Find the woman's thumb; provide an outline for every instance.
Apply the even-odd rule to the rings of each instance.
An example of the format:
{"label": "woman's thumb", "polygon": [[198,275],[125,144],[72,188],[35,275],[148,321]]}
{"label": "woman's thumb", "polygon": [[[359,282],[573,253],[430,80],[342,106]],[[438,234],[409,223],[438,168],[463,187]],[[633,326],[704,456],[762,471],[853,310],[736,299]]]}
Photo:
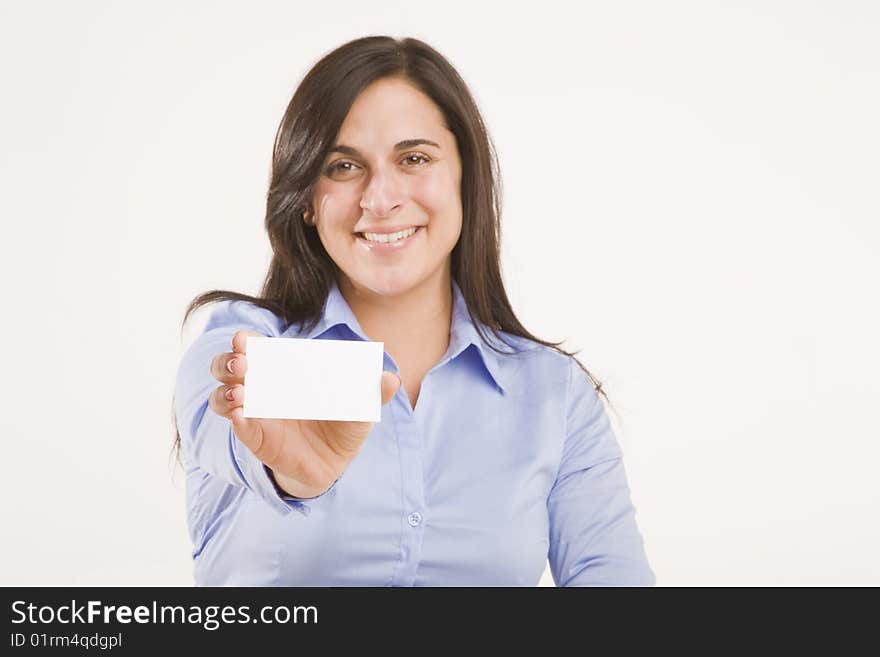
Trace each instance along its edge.
{"label": "woman's thumb", "polygon": [[393,398],[402,384],[401,379],[396,374],[387,371],[383,371],[382,378],[382,384],[381,388],[382,392],[382,406]]}

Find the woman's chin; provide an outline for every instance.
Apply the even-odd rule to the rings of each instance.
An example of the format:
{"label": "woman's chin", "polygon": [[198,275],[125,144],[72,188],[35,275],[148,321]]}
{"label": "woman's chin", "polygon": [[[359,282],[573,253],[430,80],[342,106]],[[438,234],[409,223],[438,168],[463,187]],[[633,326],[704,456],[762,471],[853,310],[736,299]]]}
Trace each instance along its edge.
{"label": "woman's chin", "polygon": [[403,295],[413,290],[417,285],[418,281],[411,273],[394,274],[387,272],[382,275],[368,275],[363,277],[356,281],[357,286],[370,291],[375,294],[386,297],[395,297]]}

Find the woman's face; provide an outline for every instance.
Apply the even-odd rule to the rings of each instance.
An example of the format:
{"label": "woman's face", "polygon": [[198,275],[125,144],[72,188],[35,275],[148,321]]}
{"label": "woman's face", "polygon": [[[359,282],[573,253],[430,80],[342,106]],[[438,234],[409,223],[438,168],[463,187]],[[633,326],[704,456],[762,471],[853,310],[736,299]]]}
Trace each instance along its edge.
{"label": "woman's face", "polygon": [[[448,281],[451,252],[460,235],[462,223],[461,191],[461,164],[454,135],[445,126],[441,111],[429,97],[399,78],[384,78],[371,83],[355,100],[341,127],[315,188],[311,216],[306,215],[306,221],[315,224],[324,247],[348,281],[358,292],[392,296],[403,294],[433,281]],[[410,232],[414,227],[417,232],[398,241],[398,231]]]}

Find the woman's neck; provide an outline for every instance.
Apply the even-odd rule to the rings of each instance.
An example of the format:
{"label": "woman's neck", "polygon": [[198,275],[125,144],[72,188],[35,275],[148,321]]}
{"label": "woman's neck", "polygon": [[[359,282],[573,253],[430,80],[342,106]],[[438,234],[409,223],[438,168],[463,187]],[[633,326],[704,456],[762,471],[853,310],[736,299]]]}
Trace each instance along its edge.
{"label": "woman's neck", "polygon": [[391,297],[355,287],[344,274],[338,284],[340,290],[369,340],[383,342],[386,351],[398,365],[403,374],[405,369],[419,378],[418,372],[424,373],[439,361],[448,348],[452,311],[452,297],[451,278],[448,272],[431,277],[419,286],[403,294]]}

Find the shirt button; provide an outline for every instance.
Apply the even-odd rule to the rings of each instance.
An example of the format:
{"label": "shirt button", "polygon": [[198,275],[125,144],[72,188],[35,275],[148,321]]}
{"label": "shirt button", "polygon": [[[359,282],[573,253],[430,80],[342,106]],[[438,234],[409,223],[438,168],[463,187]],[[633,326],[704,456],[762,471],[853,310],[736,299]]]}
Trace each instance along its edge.
{"label": "shirt button", "polygon": [[408,518],[409,524],[414,527],[420,524],[422,517],[420,513],[414,512],[409,515]]}

